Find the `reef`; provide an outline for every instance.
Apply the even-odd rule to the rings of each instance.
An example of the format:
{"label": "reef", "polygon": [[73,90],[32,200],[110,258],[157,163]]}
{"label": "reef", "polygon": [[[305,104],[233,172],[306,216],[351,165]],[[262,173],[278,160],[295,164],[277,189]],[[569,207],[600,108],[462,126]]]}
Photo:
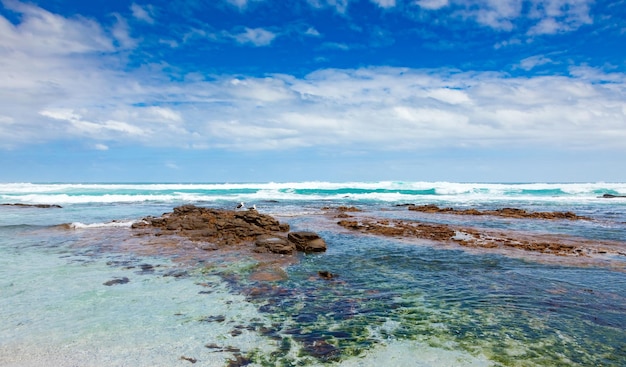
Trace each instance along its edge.
{"label": "reef", "polygon": [[578,215],[572,212],[529,212],[523,209],[515,208],[505,208],[493,210],[486,210],[482,211],[475,209],[456,209],[448,207],[442,208],[432,204],[427,205],[407,205],[408,210],[426,213],[438,213],[462,215],[474,215],[478,216],[487,215],[503,217],[516,218],[541,219],[556,220],[556,219],[577,220],[589,220],[590,218]]}
{"label": "reef", "polygon": [[555,236],[523,233],[514,231],[500,231],[443,224],[424,223],[418,221],[383,219],[361,217],[341,220],[337,222],[338,225],[349,230],[367,234],[405,239],[420,239],[432,241],[436,244],[455,244],[467,248],[495,250],[502,250],[506,253],[512,250],[520,250],[540,254],[547,254],[561,256],[586,257],[598,255],[615,255],[626,256],[626,244],[615,241],[604,241],[600,243],[590,240],[560,236]]}

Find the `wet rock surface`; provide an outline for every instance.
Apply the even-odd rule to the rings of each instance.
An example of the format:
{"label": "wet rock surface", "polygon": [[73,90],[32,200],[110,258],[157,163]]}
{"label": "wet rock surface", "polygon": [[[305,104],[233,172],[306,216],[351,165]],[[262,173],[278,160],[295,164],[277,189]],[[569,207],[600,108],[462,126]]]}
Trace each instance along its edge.
{"label": "wet rock surface", "polygon": [[523,209],[515,208],[505,208],[493,210],[488,210],[482,211],[475,209],[456,209],[448,207],[446,208],[441,208],[435,205],[430,204],[428,205],[407,205],[408,210],[426,213],[440,213],[462,215],[475,215],[479,216],[486,215],[514,218],[550,219],[584,220],[589,220],[590,218],[577,215],[572,212],[529,212]]}
{"label": "wet rock surface", "polygon": [[603,198],[626,198],[626,195],[620,195],[608,194],[604,194],[600,197]]}
{"label": "wet rock surface", "polygon": [[30,207],[39,208],[62,208],[62,206],[55,204],[33,204],[13,203],[2,203],[4,204],[0,204],[0,206],[1,206],[21,207],[26,208]]}
{"label": "wet rock surface", "polygon": [[374,235],[410,239],[414,238],[456,244],[464,247],[486,249],[514,249],[543,254],[548,254],[562,256],[574,256],[578,257],[608,254],[626,256],[626,247],[624,243],[613,241],[606,241],[602,243],[588,240],[562,236],[532,235],[510,231],[506,232],[440,224],[423,223],[416,221],[396,220],[369,218],[360,218],[356,220],[340,220],[337,224],[350,230]]}
{"label": "wet rock surface", "polygon": [[290,226],[285,223],[281,223],[272,216],[260,213],[256,210],[244,210],[238,211],[198,207],[193,205],[185,205],[174,208],[173,212],[164,214],[160,217],[146,217],[142,221],[133,224],[132,228],[136,230],[147,229],[156,229],[160,232],[155,235],[178,235],[195,242],[200,242],[199,248],[205,251],[216,251],[225,247],[254,243],[254,252],[261,253],[292,254],[297,251],[310,252],[321,252],[326,250],[325,241],[314,232],[289,232]]}
{"label": "wet rock surface", "polygon": [[300,232],[290,232],[288,235],[288,240],[295,244],[297,250],[307,253],[318,252],[322,252],[326,251],[326,243],[320,236],[313,232],[302,231]]}

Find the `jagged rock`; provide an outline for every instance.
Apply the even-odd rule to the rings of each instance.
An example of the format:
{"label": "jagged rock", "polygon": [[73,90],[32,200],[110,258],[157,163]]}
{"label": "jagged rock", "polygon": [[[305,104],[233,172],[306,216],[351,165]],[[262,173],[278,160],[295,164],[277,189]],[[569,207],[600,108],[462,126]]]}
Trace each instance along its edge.
{"label": "jagged rock", "polygon": [[254,250],[257,252],[268,252],[282,254],[290,254],[294,253],[296,249],[296,245],[288,241],[286,238],[272,235],[261,235],[256,238],[255,245],[258,247]]}
{"label": "jagged rock", "polygon": [[327,247],[325,241],[317,234],[313,232],[303,231],[298,232],[290,232],[288,235],[288,240],[295,244],[297,250],[308,253],[315,252],[322,252],[326,251]]}
{"label": "jagged rock", "polygon": [[224,246],[230,246],[245,243],[255,243],[254,252],[264,253],[291,254],[297,250],[308,252],[321,252],[326,250],[326,242],[313,232],[299,232],[289,233],[287,239],[285,235],[289,230],[289,224],[281,223],[273,217],[254,210],[239,211],[204,208],[191,205],[183,205],[173,209],[173,213],[166,213],[159,217],[147,217],[132,225],[132,229],[142,229],[155,228],[160,231],[156,235],[171,234],[176,234],[201,243],[198,248],[208,251],[217,250]]}

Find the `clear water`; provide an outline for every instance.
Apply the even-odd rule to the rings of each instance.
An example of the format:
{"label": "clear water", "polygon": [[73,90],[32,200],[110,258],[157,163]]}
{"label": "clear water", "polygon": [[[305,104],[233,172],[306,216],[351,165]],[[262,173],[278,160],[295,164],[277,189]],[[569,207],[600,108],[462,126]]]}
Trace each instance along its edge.
{"label": "clear water", "polygon": [[[601,199],[602,194],[626,195],[626,184],[481,184],[380,182],[368,183],[158,184],[0,184],[0,203],[59,204],[62,208],[32,208],[0,206],[0,366],[188,366],[193,364],[180,357],[196,358],[195,366],[226,366],[230,365],[283,366],[621,366],[626,365],[626,273],[605,268],[548,265],[490,254],[473,254],[451,249],[437,249],[424,244],[352,235],[319,219],[320,207],[352,204],[378,216],[478,225],[486,227],[578,236],[596,240],[626,241],[626,199]],[[255,205],[262,212],[278,216],[294,228],[319,232],[329,245],[327,253],[300,257],[300,261],[286,268],[288,281],[257,282],[248,277],[260,265],[244,257],[239,263],[188,264],[172,258],[143,255],[122,245],[131,237],[130,223],[148,215],[159,215],[183,203],[229,208],[240,201]],[[515,207],[536,211],[571,211],[593,218],[589,221],[543,221],[424,215],[394,205],[408,203],[485,209]],[[321,269],[338,275],[330,281],[316,277]],[[103,283],[126,278],[129,282],[107,286]],[[62,223],[73,223],[71,230],[57,227]]]}

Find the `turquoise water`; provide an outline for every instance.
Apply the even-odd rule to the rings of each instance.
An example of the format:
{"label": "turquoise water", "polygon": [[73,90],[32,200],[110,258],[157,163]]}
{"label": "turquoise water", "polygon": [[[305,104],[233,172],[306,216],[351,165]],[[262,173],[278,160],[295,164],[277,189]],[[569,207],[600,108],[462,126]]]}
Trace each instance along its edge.
{"label": "turquoise water", "polygon": [[[377,182],[373,183],[150,184],[0,184],[0,203],[59,204],[62,208],[31,208],[0,206],[0,366],[191,366],[183,357],[196,358],[195,366],[298,366],[302,365],[379,366],[626,366],[626,273],[605,268],[548,265],[491,254],[474,254],[452,249],[437,249],[426,244],[348,234],[319,217],[321,207],[345,205],[356,206],[377,216],[443,222],[529,232],[571,235],[598,240],[626,240],[626,199],[600,199],[601,194],[626,195],[626,184],[489,184]],[[144,255],[128,244],[132,237],[129,225],[147,215],[159,215],[185,203],[229,209],[242,200],[263,212],[280,217],[294,228],[320,232],[330,248],[324,254],[301,256],[298,262],[285,268],[287,281],[255,282],[249,276],[260,264],[243,257],[239,263],[182,263],[173,258]],[[484,209],[514,207],[535,211],[570,211],[590,217],[592,221],[539,221],[428,215],[410,212],[398,204],[409,203]],[[322,269],[338,276],[326,281],[316,275]],[[129,280],[106,287],[106,281]],[[70,229],[58,228],[58,224],[71,223]]]}

